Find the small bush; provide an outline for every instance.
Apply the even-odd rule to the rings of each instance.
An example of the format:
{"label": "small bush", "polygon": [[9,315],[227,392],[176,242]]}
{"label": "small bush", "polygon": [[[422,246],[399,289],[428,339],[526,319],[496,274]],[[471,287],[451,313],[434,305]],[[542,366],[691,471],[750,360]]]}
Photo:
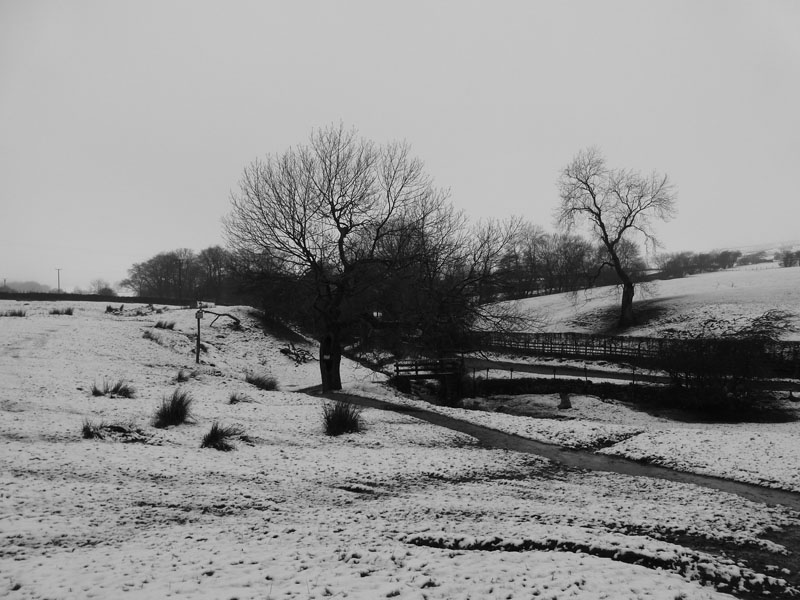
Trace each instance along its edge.
{"label": "small bush", "polygon": [[146,339],[159,343],[161,342],[161,339],[159,335],[151,330],[147,329],[143,332],[143,337]]}
{"label": "small bush", "polygon": [[261,375],[250,373],[246,373],[245,380],[249,383],[262,390],[269,391],[273,391],[278,390],[278,384],[276,379],[265,375]]}
{"label": "small bush", "polygon": [[247,403],[255,401],[251,397],[241,392],[232,392],[229,397],[229,404]]}
{"label": "small bush", "polygon": [[0,317],[26,317],[26,310],[7,310],[9,311],[0,312]]}
{"label": "small bush", "polygon": [[337,436],[346,433],[357,433],[363,430],[364,426],[361,415],[362,411],[361,407],[344,401],[337,401],[333,403],[327,403],[323,405],[323,421],[325,434],[331,436]]}
{"label": "small bush", "polygon": [[174,321],[166,321],[160,320],[155,324],[155,328],[173,330],[176,324]]}
{"label": "small bush", "polygon": [[98,425],[87,419],[83,421],[82,430],[82,437],[85,439],[103,439],[103,435],[101,431],[103,425],[102,423]]}
{"label": "small bush", "polygon": [[74,310],[71,306],[67,308],[60,309],[56,308],[52,309],[49,312],[50,315],[62,316],[63,315],[71,316],[74,314]]}
{"label": "small bush", "polygon": [[221,426],[218,422],[214,422],[209,432],[205,435],[201,444],[201,448],[212,448],[222,451],[229,451],[235,449],[230,440],[234,438],[245,438],[243,428],[236,426]]}
{"label": "small bush", "polygon": [[152,422],[153,426],[157,428],[163,428],[174,425],[179,425],[183,423],[191,421],[192,416],[191,411],[191,406],[194,400],[189,393],[179,388],[174,391],[171,396],[163,398],[161,405],[157,409],[153,417]]}

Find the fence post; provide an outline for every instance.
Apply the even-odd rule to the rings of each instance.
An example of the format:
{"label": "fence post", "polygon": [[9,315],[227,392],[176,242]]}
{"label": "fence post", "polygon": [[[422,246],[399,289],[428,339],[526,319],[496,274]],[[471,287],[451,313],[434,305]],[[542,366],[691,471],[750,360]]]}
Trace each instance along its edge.
{"label": "fence post", "polygon": [[201,331],[201,321],[204,317],[204,312],[202,308],[201,308],[196,312],[197,326],[196,351],[196,364],[200,364],[200,357],[201,343],[200,339]]}

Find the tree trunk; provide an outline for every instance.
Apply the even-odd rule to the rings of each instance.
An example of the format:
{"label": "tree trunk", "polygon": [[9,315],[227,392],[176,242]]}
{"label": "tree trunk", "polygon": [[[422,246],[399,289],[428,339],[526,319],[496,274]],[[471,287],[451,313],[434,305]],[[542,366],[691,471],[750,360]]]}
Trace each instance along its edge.
{"label": "tree trunk", "polygon": [[620,316],[618,326],[621,330],[637,323],[633,309],[634,284],[629,275],[624,268],[614,246],[606,241],[604,242],[612,260],[612,265],[623,286]]}
{"label": "tree trunk", "polygon": [[320,364],[322,387],[323,392],[332,391],[337,391],[342,389],[340,372],[341,354],[341,345],[338,332],[327,332],[320,343]]}
{"label": "tree trunk", "polygon": [[635,315],[633,309],[634,285],[626,275],[623,285],[623,291],[622,296],[620,318],[618,324],[620,328],[625,328],[634,325],[636,321]]}

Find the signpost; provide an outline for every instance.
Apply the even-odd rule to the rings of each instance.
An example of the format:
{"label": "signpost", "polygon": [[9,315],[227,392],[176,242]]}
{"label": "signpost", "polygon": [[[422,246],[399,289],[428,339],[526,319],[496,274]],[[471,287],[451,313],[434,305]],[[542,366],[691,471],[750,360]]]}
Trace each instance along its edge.
{"label": "signpost", "polygon": [[204,312],[202,308],[201,308],[196,312],[197,326],[196,353],[196,363],[199,364],[200,360],[200,322],[204,317]]}

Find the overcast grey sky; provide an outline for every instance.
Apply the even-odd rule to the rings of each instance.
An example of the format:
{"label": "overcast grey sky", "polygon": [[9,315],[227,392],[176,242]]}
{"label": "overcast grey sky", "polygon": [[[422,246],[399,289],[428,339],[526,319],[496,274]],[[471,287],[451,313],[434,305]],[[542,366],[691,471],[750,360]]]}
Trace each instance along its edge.
{"label": "overcast grey sky", "polygon": [[244,166],[254,159],[306,141],[313,128],[341,122],[378,142],[407,139],[439,186],[451,189],[453,203],[475,218],[519,215],[552,230],[558,172],[582,147],[599,145],[611,166],[668,173],[678,189],[678,217],[657,229],[667,252],[800,240],[800,2],[759,0],[617,1],[324,1],[69,1],[0,0],[0,278],[31,279],[54,286],[59,267],[64,288],[85,287],[96,277],[118,282],[132,265],[163,251],[186,246],[196,250],[223,242],[220,222]]}

